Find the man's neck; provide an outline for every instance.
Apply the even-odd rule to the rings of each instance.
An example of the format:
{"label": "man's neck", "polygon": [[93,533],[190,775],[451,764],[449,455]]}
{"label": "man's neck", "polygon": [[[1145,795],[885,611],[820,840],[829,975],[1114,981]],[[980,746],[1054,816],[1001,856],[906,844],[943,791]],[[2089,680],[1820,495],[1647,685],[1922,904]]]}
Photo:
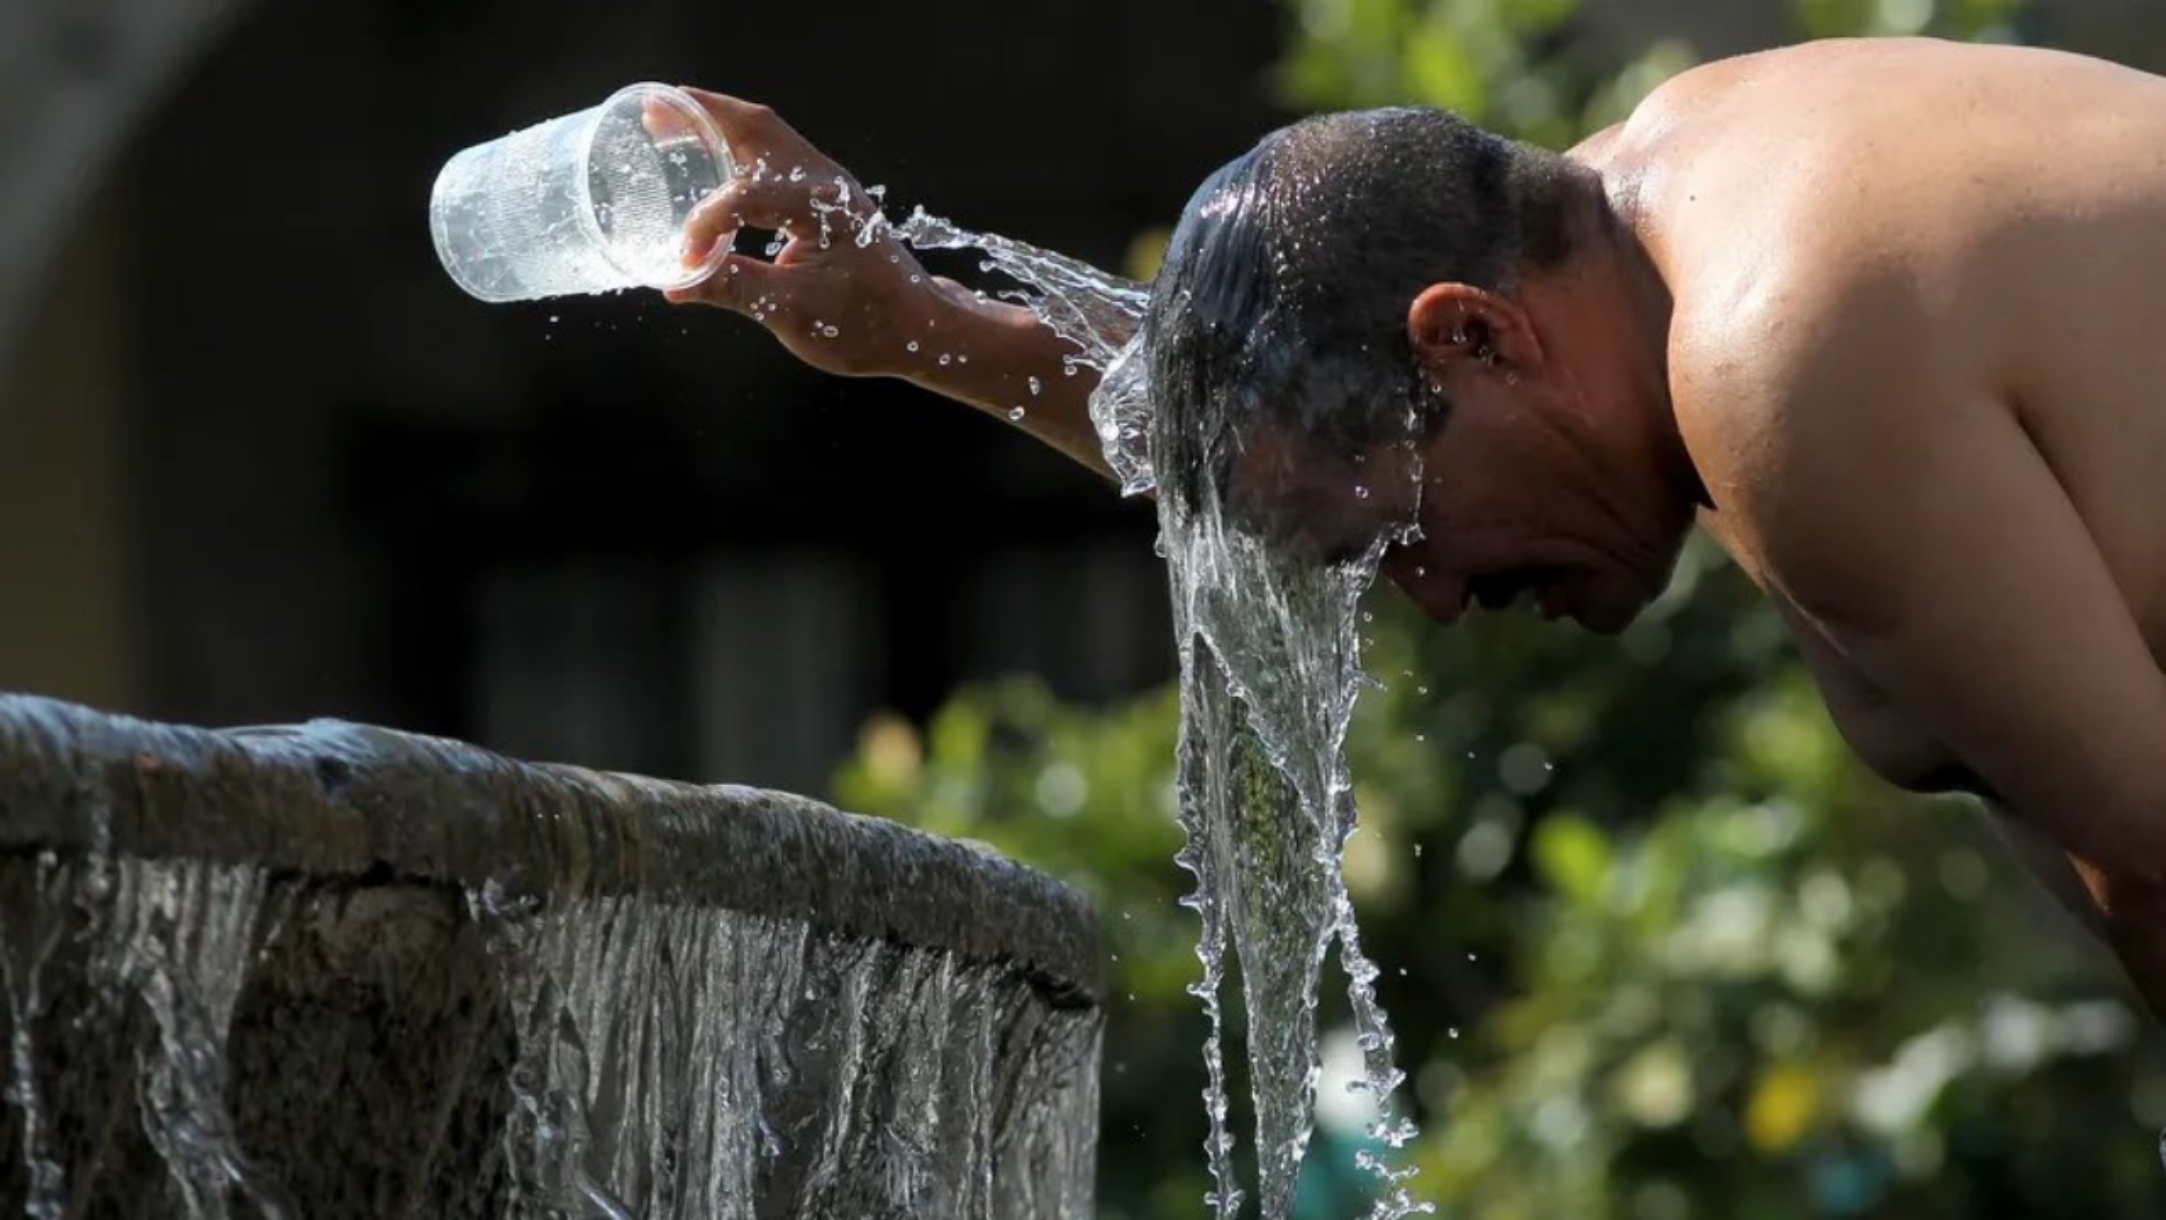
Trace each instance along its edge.
{"label": "man's neck", "polygon": [[1605,167],[1615,168],[1612,129],[1568,155],[1585,188],[1584,211],[1578,222],[1576,261],[1589,299],[1601,303],[1599,315],[1607,332],[1605,362],[1614,367],[1619,406],[1631,412],[1639,429],[1646,434],[1660,468],[1676,494],[1696,506],[1708,506],[1708,494],[1686,450],[1679,431],[1669,382],[1668,353],[1674,303],[1667,279],[1643,235],[1632,173],[1608,173]]}

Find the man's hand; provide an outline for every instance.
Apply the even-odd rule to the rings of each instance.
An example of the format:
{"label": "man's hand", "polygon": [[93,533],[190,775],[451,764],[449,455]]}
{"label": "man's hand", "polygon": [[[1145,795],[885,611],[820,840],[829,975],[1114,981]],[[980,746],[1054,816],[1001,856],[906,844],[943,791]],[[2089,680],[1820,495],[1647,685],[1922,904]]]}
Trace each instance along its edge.
{"label": "man's hand", "polygon": [[[1021,306],[981,298],[953,281],[928,274],[887,225],[877,203],[852,176],[764,106],[701,90],[686,89],[714,119],[739,166],[739,175],[702,202],[687,225],[685,260],[697,266],[742,227],[774,231],[786,242],[772,261],[732,252],[712,276],[693,288],[666,293],[671,302],[710,304],[756,319],[800,359],[824,371],[853,376],[896,376],[1005,420],[1102,475],[1111,475],[1086,408],[1098,376],[1069,362],[1078,350]],[[649,125],[670,120],[657,111]]]}
{"label": "man's hand", "polygon": [[666,293],[671,302],[710,304],[744,314],[761,323],[798,357],[818,369],[844,375],[908,375],[933,362],[938,314],[955,286],[928,274],[889,229],[874,200],[852,176],[764,106],[706,91],[686,89],[713,117],[738,165],[738,175],[702,202],[686,226],[686,265],[703,263],[718,242],[728,242],[743,227],[773,231],[786,243],[771,261],[732,252],[711,277],[691,288]]}

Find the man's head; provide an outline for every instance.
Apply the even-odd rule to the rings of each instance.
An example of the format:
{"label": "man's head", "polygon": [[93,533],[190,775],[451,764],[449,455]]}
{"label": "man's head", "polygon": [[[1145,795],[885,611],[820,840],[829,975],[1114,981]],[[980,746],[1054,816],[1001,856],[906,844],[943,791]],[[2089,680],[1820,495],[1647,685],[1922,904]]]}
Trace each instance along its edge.
{"label": "man's head", "polygon": [[1510,142],[1437,110],[1405,108],[1320,116],[1278,131],[1208,179],[1186,209],[1155,287],[1144,330],[1157,423],[1152,449],[1160,492],[1193,503],[1213,488],[1239,518],[1323,559],[1349,553],[1394,524],[1419,523],[1421,538],[1393,548],[1385,569],[1438,620],[1454,621],[1469,598],[1495,605],[1531,587],[1549,611],[1618,630],[1664,582],[1691,514],[1662,377],[1659,335],[1667,304],[1640,291],[1652,277],[1608,206],[1597,176],[1555,154]]}

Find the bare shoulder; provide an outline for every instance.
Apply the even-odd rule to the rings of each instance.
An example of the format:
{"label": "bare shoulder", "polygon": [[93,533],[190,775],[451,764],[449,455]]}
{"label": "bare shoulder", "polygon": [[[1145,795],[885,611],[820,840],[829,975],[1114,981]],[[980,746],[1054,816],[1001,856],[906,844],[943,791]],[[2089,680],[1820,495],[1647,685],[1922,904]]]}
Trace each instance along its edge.
{"label": "bare shoulder", "polygon": [[1841,557],[1852,552],[1849,515],[1830,511],[1830,504],[1898,484],[1945,420],[1961,377],[1926,309],[1901,275],[1866,260],[1769,257],[1732,283],[1701,286],[1701,298],[1680,300],[1670,346],[1671,385],[1680,432],[1739,559],[1768,584],[1810,607],[1841,586]]}
{"label": "bare shoulder", "polygon": [[1786,546],[1794,578],[1835,548],[1818,537],[1856,522],[1829,505],[1868,489],[1893,507],[1920,467],[1991,435],[2025,389],[2069,376],[2041,366],[2035,338],[2082,316],[2090,336],[2100,300],[2150,303],[2166,223],[2166,82],[2075,55],[1909,41],[1813,45],[1721,64],[1657,92],[1627,126],[1617,164],[1632,176],[1645,238],[1673,291],[1670,379],[1680,430],[1743,560]]}

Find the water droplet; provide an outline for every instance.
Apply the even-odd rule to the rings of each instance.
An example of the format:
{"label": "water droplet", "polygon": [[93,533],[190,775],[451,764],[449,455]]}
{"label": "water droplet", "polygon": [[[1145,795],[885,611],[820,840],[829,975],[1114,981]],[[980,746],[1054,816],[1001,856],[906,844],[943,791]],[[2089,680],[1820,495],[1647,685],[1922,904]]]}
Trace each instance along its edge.
{"label": "water droplet", "polygon": [[821,328],[821,332],[823,336],[831,339],[839,336],[840,331],[836,326],[830,325],[826,325]]}
{"label": "water droplet", "polygon": [[906,348],[908,352],[915,353],[920,350],[920,343],[915,340],[907,341]]}
{"label": "water droplet", "polygon": [[1025,418],[1027,413],[1025,408],[1019,405],[1014,407],[1007,413],[1008,417],[1011,421],[1020,421]]}
{"label": "water droplet", "polygon": [[1028,389],[1032,396],[1037,396],[1041,394],[1042,390],[1042,383],[1039,378],[1033,375],[1027,378]]}
{"label": "water droplet", "polygon": [[952,361],[951,355],[946,353],[941,353],[938,358],[939,365],[944,366],[950,365]]}

